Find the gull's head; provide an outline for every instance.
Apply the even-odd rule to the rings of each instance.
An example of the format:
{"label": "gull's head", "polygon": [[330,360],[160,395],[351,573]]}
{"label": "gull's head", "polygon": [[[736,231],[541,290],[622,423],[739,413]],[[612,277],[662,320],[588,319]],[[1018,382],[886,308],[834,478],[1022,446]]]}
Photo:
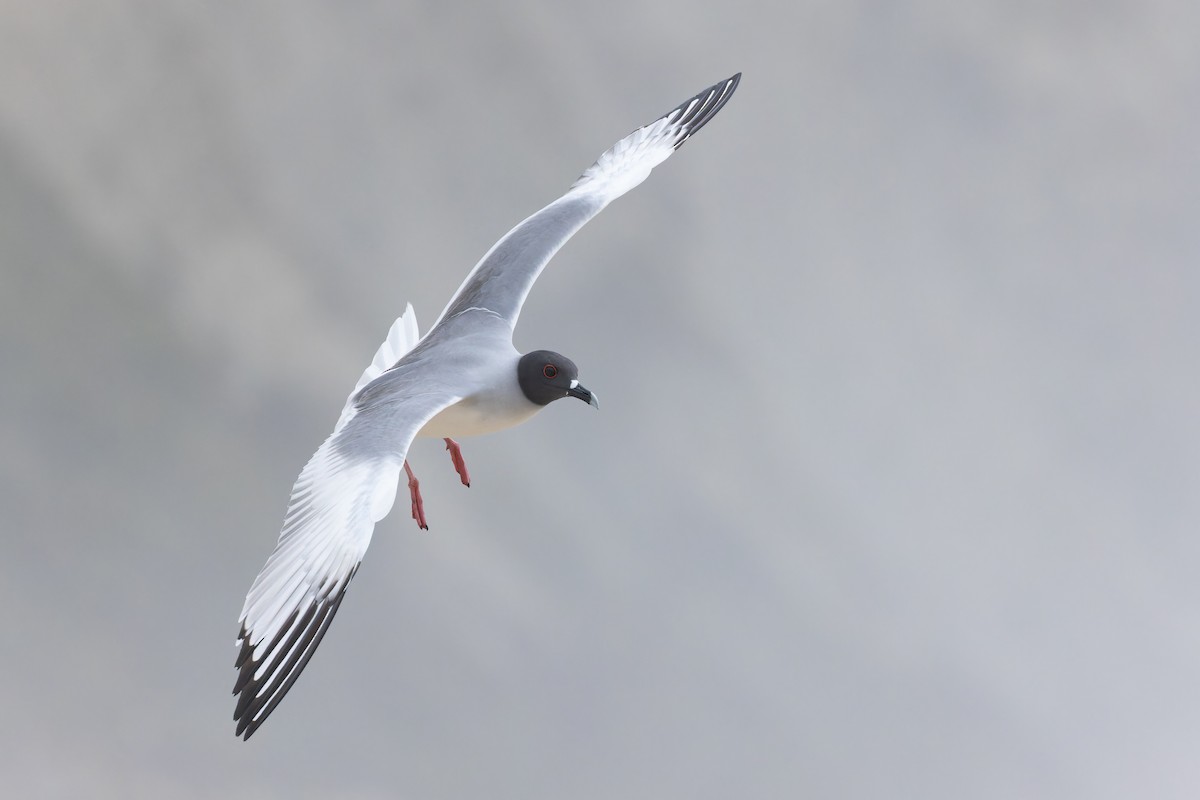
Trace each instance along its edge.
{"label": "gull's head", "polygon": [[522,391],[527,398],[536,405],[544,406],[558,399],[566,397],[575,397],[598,408],[597,397],[578,382],[578,368],[571,360],[553,351],[539,350],[524,355],[518,362],[518,381]]}

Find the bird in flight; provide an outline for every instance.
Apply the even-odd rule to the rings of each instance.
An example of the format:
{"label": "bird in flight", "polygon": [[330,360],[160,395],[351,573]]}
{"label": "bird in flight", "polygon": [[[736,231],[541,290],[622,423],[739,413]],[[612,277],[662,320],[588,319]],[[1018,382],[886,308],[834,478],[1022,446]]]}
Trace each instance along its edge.
{"label": "bird in flight", "polygon": [[493,246],[468,275],[431,329],[419,339],[411,305],[394,325],[349,398],[333,431],[304,467],[294,485],[277,545],[251,586],[241,614],[236,662],[236,734],[248,740],[289,691],[325,634],[368,547],[375,526],[392,508],[401,470],[407,474],[413,518],[421,528],[428,528],[418,483],[406,456],[416,436],[444,438],[460,480],[469,487],[470,477],[455,438],[493,432],[521,423],[555,400],[572,396],[596,407],[596,396],[580,384],[575,363],[548,349],[519,354],[511,340],[523,304],[537,276],[562,244],[608,204],[636,186],[725,106],[740,82],[740,73],[710,87],[617,142],[577,179],[565,194],[514,227]]}

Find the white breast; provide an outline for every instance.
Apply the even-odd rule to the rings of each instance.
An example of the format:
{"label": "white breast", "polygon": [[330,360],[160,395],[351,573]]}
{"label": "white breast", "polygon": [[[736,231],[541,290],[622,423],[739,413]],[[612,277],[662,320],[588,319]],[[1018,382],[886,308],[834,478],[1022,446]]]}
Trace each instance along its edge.
{"label": "white breast", "polygon": [[506,370],[504,379],[495,381],[492,386],[460,401],[438,413],[418,433],[418,437],[456,438],[491,433],[511,427],[527,420],[544,407],[530,402],[519,387],[515,366]]}

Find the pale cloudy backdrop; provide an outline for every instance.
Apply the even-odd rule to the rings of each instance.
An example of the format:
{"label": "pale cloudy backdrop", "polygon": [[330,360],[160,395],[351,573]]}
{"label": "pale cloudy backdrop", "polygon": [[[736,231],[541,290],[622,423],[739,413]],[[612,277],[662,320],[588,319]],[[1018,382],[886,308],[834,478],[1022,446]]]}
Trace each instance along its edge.
{"label": "pale cloudy backdrop", "polygon": [[[1192,798],[1200,795],[1200,51],[1200,7],[1188,2],[660,2],[457,4],[270,2],[29,2],[0,3],[0,648],[0,735],[5,793],[12,797],[167,798]],[[526,305],[517,344],[571,355],[604,407],[562,403],[518,430],[464,443],[475,485],[463,489],[436,442],[414,448],[433,531],[418,532],[402,503],[384,523],[324,645],[285,702],[249,744],[233,738],[234,635],[244,593],[273,545],[293,478],[334,423],[345,395],[406,300],[430,323],[476,259],[519,219],[557,196],[606,146],[698,90],[741,69],[744,82],[724,112],[643,185],[592,222],[551,264]]]}

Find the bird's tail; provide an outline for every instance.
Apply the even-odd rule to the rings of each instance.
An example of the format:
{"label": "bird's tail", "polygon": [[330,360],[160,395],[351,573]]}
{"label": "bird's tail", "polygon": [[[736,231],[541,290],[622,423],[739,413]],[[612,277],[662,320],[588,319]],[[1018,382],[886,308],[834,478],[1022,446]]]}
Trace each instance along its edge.
{"label": "bird's tail", "polygon": [[358,381],[351,395],[352,396],[385,371],[396,364],[400,359],[416,345],[419,340],[418,328],[414,308],[408,303],[402,316],[396,319],[390,329],[386,338],[377,350],[371,362]]}
{"label": "bird's tail", "polygon": [[353,414],[353,399],[362,388],[393,366],[416,345],[420,338],[414,309],[409,302],[404,312],[392,325],[385,339],[377,350],[370,364],[362,374],[348,398],[335,430],[340,430]]}

